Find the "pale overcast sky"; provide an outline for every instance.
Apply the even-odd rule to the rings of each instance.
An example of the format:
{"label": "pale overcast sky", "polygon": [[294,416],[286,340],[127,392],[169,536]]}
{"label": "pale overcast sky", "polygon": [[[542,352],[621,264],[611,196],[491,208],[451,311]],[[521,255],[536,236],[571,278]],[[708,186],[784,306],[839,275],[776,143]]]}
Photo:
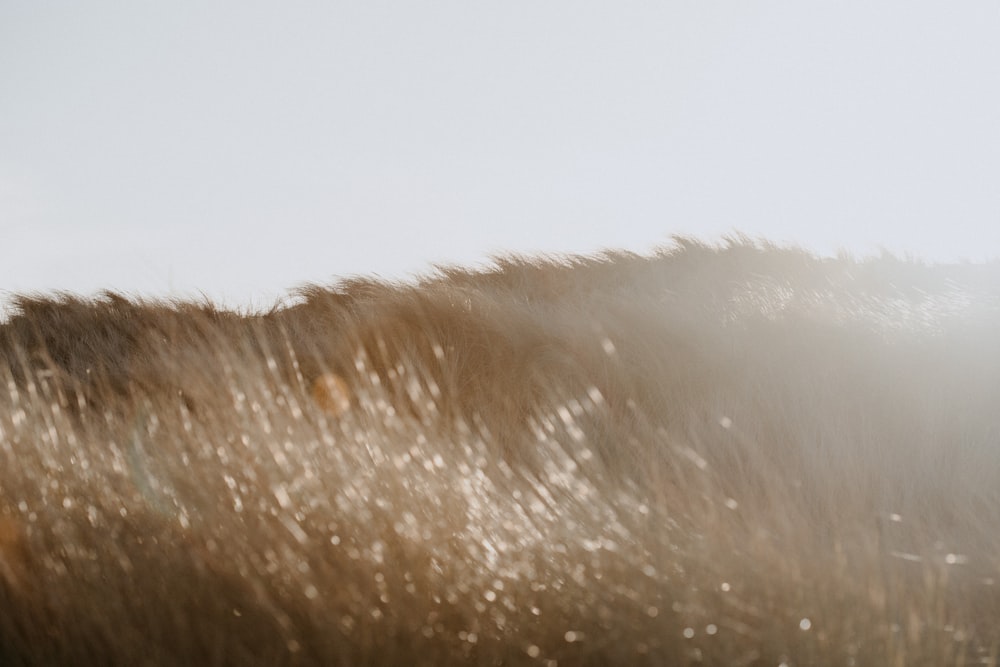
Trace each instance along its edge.
{"label": "pale overcast sky", "polygon": [[0,0],[0,291],[64,290],[88,294],[105,287],[141,295],[205,295],[234,304],[268,304],[296,284],[354,274],[406,277],[437,262],[471,264],[499,252],[591,252],[608,246],[646,252],[678,232],[712,240],[734,230],[831,254],[840,248],[864,254],[886,249],[939,261],[1000,257],[1000,2],[974,1],[571,1],[147,2],[52,2]]}

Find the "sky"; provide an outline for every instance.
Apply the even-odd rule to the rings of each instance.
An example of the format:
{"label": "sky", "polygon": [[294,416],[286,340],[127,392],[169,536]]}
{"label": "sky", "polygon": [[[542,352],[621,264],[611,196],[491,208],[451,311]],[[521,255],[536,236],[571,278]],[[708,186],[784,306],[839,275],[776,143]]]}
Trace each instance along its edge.
{"label": "sky", "polygon": [[609,247],[647,253],[679,233],[713,242],[736,232],[825,254],[893,252],[939,263],[1000,257],[1000,3],[982,1],[570,1],[244,2],[51,2],[0,0],[0,304],[13,293],[65,291],[89,295],[105,288],[143,297],[207,297],[231,306],[269,306],[295,286],[362,274],[400,280],[430,271],[434,264],[480,265],[496,254],[591,253]]}

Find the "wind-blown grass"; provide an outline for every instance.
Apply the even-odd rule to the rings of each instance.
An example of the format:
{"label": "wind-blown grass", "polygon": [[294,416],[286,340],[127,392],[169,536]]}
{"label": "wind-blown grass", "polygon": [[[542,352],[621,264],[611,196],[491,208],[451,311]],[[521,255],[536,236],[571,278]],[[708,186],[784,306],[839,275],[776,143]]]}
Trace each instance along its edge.
{"label": "wind-blown grass", "polygon": [[300,290],[297,304],[242,316],[206,304],[152,303],[122,297],[20,297],[0,333],[0,661],[4,664],[138,664],[941,665],[996,664],[1000,624],[1000,269],[995,265],[934,267],[892,259],[834,260],[742,241],[714,248],[684,240],[650,258],[626,254],[552,260],[503,259],[480,273],[446,268],[412,285],[360,280]]}

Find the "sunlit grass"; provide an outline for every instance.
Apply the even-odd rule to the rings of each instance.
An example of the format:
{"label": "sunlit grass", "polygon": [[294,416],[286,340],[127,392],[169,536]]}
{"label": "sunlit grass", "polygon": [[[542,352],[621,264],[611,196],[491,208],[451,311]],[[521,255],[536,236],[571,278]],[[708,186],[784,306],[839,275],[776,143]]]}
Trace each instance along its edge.
{"label": "sunlit grass", "polygon": [[[240,318],[201,308],[107,301],[28,302],[0,334],[0,458],[0,656],[6,664],[499,664],[940,665],[995,664],[1000,631],[1000,523],[998,300],[982,282],[911,264],[820,262],[804,254],[737,244],[722,250],[691,246],[651,259],[622,256],[570,264],[509,263],[487,274],[450,273],[416,287],[358,283],[308,291],[303,306]],[[935,308],[959,283],[964,301]]]}

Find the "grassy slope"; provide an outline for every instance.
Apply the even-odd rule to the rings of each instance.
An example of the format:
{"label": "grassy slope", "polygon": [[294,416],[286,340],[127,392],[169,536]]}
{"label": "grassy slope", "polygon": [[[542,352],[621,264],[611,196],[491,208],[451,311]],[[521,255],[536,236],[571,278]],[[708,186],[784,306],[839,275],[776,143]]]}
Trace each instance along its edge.
{"label": "grassy slope", "polygon": [[[801,252],[738,242],[717,248],[682,242],[650,259],[623,254],[555,261],[503,260],[480,274],[447,269],[410,286],[356,280],[302,291],[297,305],[251,316],[217,312],[208,305],[142,303],[125,299],[24,298],[0,332],[0,656],[5,663],[120,664],[812,664],[905,665],[995,664],[1000,630],[999,553],[1000,267],[930,267],[894,260],[820,260]],[[335,375],[349,405],[317,400],[317,382]]]}

